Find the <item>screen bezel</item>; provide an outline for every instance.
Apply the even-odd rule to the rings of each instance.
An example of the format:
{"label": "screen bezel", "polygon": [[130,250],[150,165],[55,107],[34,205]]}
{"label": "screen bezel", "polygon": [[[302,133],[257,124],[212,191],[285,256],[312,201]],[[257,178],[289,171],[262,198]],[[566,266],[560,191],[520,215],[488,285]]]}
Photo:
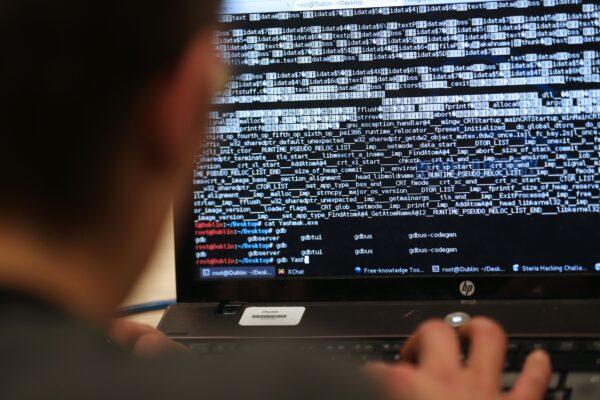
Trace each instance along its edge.
{"label": "screen bezel", "polygon": [[[179,303],[213,302],[301,302],[324,301],[379,301],[494,300],[535,299],[600,299],[600,275],[593,274],[571,275],[552,275],[520,276],[510,275],[487,277],[476,276],[442,277],[332,278],[305,278],[260,280],[204,281],[195,279],[194,236],[192,206],[190,202],[175,209],[175,228],[177,297]],[[465,279],[475,284],[475,293],[471,296],[465,297],[460,293],[459,286]],[[192,199],[193,188],[189,186],[186,199]]]}

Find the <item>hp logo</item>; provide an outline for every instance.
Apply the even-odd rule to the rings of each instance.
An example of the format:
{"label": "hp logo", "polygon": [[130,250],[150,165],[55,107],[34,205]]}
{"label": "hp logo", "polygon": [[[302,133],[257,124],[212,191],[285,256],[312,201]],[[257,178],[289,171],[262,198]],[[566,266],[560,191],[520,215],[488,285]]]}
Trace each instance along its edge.
{"label": "hp logo", "polygon": [[459,290],[462,295],[466,297],[470,297],[474,295],[475,291],[475,284],[471,281],[462,281],[459,286]]}

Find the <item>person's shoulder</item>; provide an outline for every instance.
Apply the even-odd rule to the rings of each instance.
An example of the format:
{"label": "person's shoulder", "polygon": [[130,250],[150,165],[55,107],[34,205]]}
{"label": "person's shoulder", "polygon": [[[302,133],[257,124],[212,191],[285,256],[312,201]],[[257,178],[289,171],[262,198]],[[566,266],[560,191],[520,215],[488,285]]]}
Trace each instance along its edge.
{"label": "person's shoulder", "polygon": [[152,359],[144,359],[131,356],[129,352],[111,343],[99,332],[91,330],[72,320],[61,318],[44,313],[21,310],[0,321],[0,370],[5,371],[0,377],[0,396],[3,400],[22,399],[103,399],[165,399],[182,400],[203,398],[212,400],[229,399],[261,400],[281,398],[304,400],[328,398],[351,400],[373,399],[373,392],[358,369],[327,364],[295,355],[264,354],[260,357],[248,357],[212,359],[199,359],[190,354],[181,354]]}
{"label": "person's shoulder", "polygon": [[125,350],[113,344],[99,331],[57,313],[49,312],[42,308],[19,304],[1,308],[5,311],[0,321],[0,371],[0,396],[3,400],[20,399],[129,399],[155,398],[186,399],[192,397],[178,397],[178,378],[186,369],[184,363],[167,360],[145,360],[134,358]]}

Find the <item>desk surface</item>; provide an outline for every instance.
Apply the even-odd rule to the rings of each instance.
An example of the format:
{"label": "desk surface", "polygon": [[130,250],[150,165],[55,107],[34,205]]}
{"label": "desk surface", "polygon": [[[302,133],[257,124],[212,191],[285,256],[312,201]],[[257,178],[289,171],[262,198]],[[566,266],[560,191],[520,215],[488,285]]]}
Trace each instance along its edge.
{"label": "desk surface", "polygon": [[[153,256],[146,272],[128,299],[124,304],[128,305],[144,303],[153,301],[174,299],[176,295],[175,272],[174,240],[172,218],[169,218],[162,238]],[[138,322],[145,323],[153,326],[157,326],[164,311],[157,311],[133,316],[129,318]]]}

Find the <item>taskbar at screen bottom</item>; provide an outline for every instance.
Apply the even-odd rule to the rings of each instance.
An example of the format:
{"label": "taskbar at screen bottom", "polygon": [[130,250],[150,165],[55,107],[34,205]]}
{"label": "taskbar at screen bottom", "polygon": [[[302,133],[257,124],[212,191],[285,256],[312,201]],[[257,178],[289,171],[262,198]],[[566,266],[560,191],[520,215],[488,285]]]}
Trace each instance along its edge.
{"label": "taskbar at screen bottom", "polygon": [[198,269],[197,279],[206,281],[233,280],[282,279],[307,278],[383,278],[388,277],[393,278],[408,276],[414,277],[419,276],[492,276],[515,275],[567,275],[596,274],[600,277],[600,262],[593,264],[515,264],[507,266],[503,265],[448,265],[416,266],[406,267],[400,266],[396,267],[388,266],[356,266],[349,269],[348,274],[332,276],[323,276],[307,269],[296,267],[292,268],[267,266],[239,267],[207,267]]}

